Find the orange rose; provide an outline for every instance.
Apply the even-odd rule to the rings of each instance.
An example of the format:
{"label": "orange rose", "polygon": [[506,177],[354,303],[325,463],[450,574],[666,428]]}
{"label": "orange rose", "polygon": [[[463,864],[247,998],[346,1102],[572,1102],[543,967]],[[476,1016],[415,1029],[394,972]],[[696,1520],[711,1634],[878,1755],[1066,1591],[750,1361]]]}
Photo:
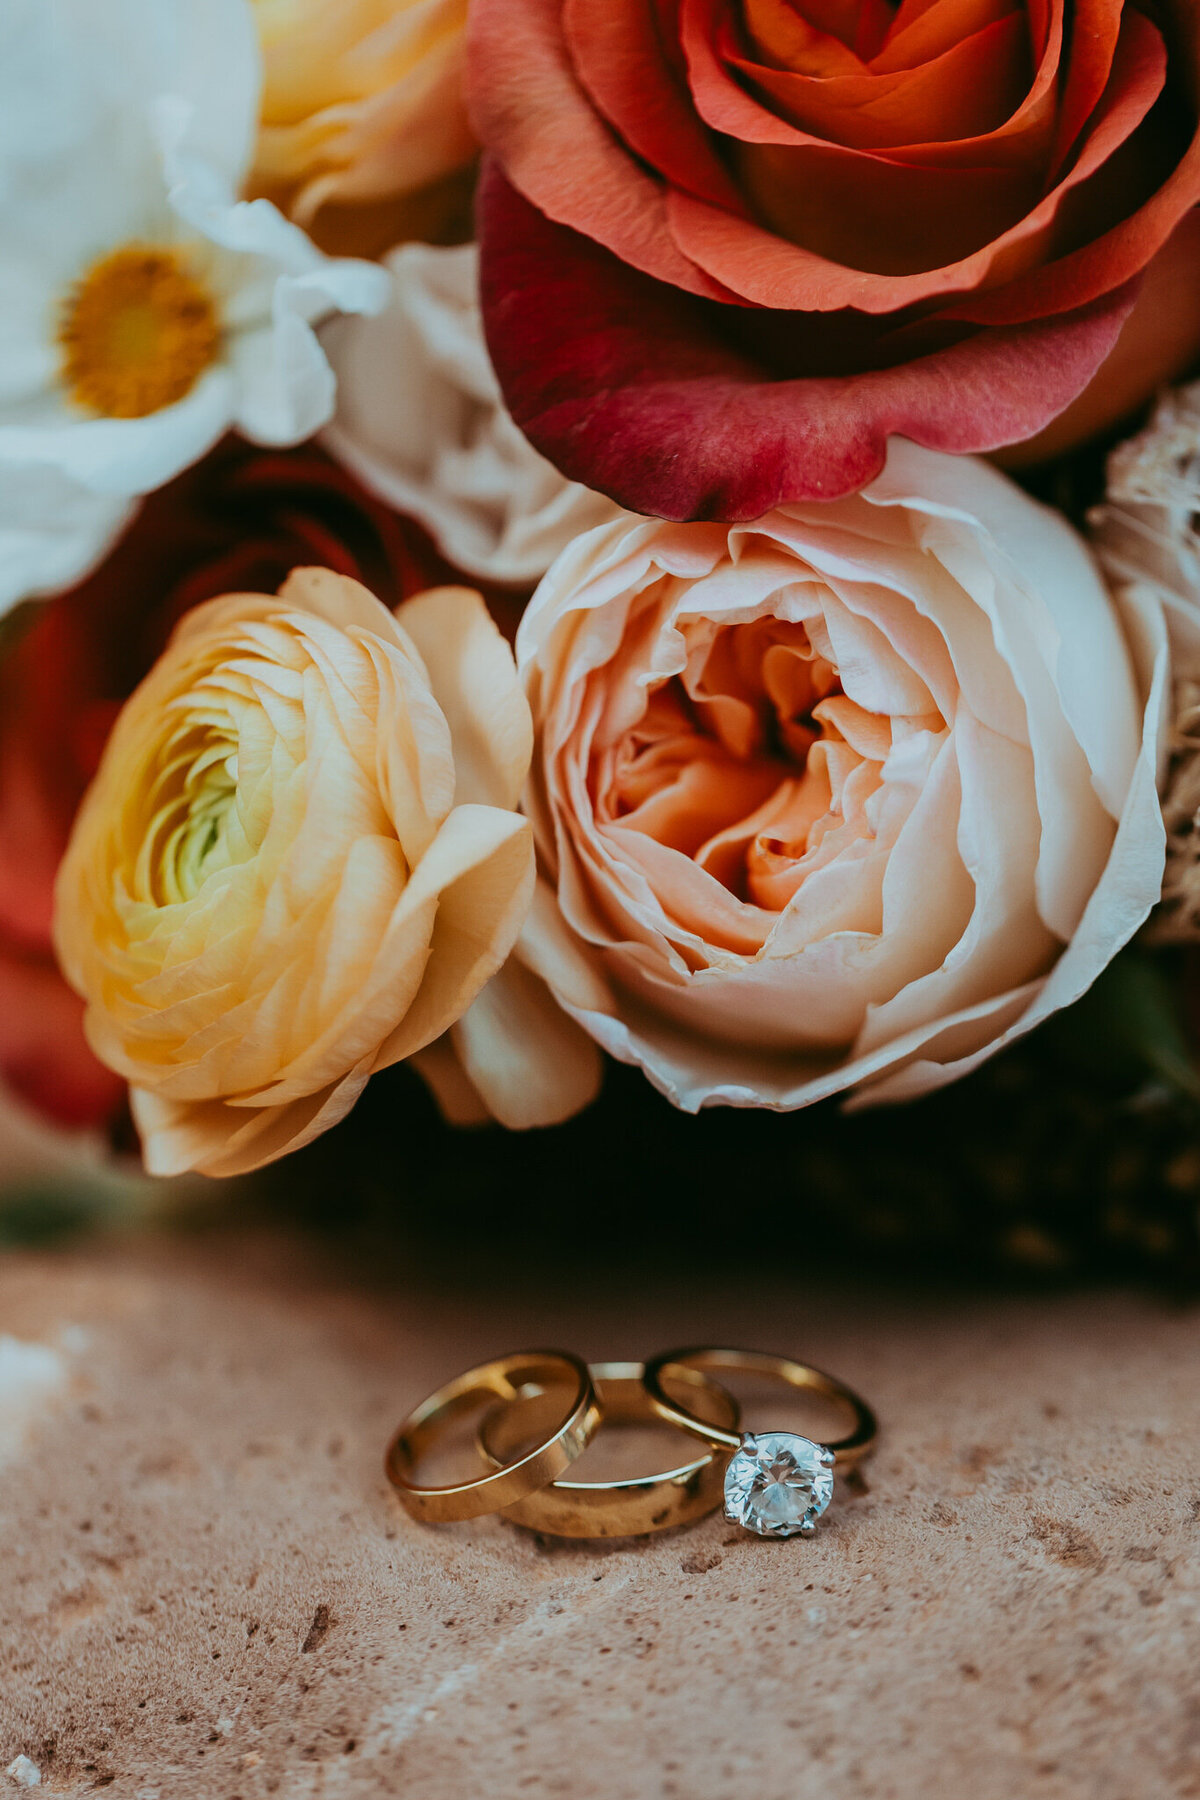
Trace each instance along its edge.
{"label": "orange rose", "polygon": [[[1034,438],[1075,402],[1118,348],[1080,415],[1040,447],[1050,449],[1134,405],[1200,347],[1200,238],[1188,218],[1200,198],[1200,12],[1186,0],[654,0],[473,0],[469,78],[473,123],[492,158],[479,203],[485,323],[506,400],[520,427],[564,473],[641,511],[669,517],[754,518],[781,501],[841,496],[879,473],[890,433],[953,452],[990,450]],[[1118,343],[1148,270],[1147,305],[1128,347]]]}

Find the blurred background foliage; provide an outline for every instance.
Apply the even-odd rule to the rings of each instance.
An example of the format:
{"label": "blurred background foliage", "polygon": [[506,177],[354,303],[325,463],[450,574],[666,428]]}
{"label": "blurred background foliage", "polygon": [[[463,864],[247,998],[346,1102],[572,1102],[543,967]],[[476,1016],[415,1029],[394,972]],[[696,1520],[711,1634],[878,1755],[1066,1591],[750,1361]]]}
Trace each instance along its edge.
{"label": "blurred background foliage", "polygon": [[374,1079],[351,1118],[304,1151],[244,1181],[160,1184],[129,1174],[21,1185],[0,1195],[0,1244],[60,1241],[88,1228],[118,1229],[147,1221],[193,1231],[217,1224],[291,1224],[382,1258],[416,1255],[429,1262],[538,1256],[562,1269],[597,1260],[611,1267],[684,1257],[695,1266],[868,1260],[875,1268],[1058,1281],[1084,1275],[1147,1279],[1190,1291],[1200,1282],[1200,1086],[1191,1019],[1200,1012],[1200,963],[1194,954],[1132,948],[1117,960],[1081,1002],[969,1078],[928,1098],[900,1107],[847,1112],[834,1102],[788,1115],[713,1109],[694,1117],[676,1112],[635,1070],[611,1066],[601,1098],[589,1112],[564,1126],[527,1134],[447,1128],[418,1079],[402,1067]]}

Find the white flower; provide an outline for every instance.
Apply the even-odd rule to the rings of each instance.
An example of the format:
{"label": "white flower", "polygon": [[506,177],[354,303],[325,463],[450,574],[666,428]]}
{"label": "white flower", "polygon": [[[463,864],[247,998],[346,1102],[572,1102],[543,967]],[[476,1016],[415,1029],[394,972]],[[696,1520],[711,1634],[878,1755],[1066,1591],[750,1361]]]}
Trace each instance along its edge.
{"label": "white flower", "polygon": [[311,326],[333,310],[369,311],[385,303],[387,277],[372,264],[326,258],[269,203],[237,201],[256,130],[261,69],[247,0],[10,0],[0,22],[0,607],[75,577],[100,555],[134,499],[177,474],[233,427],[259,443],[291,443],[313,434],[333,412],[334,378]]}
{"label": "white flower", "polygon": [[94,493],[49,464],[11,465],[0,456],[0,617],[21,599],[39,597],[73,586],[103,556],[133,512],[133,504],[113,495]]}
{"label": "white flower", "polygon": [[484,341],[477,296],[478,262],[475,245],[446,249],[411,243],[385,257],[392,279],[391,305],[375,319],[333,321],[321,335],[338,380],[337,413],[321,442],[376,496],[423,523],[452,565],[478,579],[532,587],[571,539],[618,514],[608,499],[562,477],[526,440],[505,409]]}

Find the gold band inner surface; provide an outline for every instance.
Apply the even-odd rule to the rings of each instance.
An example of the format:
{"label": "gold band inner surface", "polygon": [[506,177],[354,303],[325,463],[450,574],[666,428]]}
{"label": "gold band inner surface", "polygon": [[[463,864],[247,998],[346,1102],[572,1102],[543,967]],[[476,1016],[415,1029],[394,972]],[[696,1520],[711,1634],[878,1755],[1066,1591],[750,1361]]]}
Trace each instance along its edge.
{"label": "gold band inner surface", "polygon": [[[710,1447],[704,1455],[665,1471],[604,1481],[584,1481],[565,1476],[503,1511],[506,1519],[552,1535],[571,1537],[627,1536],[659,1531],[702,1517],[721,1503],[726,1456]],[[635,1362],[591,1364],[590,1372],[606,1424],[657,1426],[663,1423],[643,1385],[643,1364]],[[544,1426],[547,1401],[540,1395],[491,1408],[480,1423],[478,1441],[481,1454],[491,1467],[499,1466]],[[741,1413],[735,1398],[702,1371],[680,1370],[668,1377],[673,1388],[687,1399],[687,1405],[716,1428],[736,1432]]]}

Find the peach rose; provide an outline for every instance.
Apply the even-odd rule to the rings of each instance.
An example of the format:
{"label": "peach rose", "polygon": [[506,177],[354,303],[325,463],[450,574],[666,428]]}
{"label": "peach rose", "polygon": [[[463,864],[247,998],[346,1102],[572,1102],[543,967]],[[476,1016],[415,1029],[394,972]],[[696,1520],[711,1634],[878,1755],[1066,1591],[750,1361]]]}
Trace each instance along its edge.
{"label": "peach rose", "polygon": [[466,0],[253,0],[263,55],[264,86],[253,185],[284,205],[307,228],[324,206],[373,205],[426,191],[471,163],[476,146],[466,118],[463,90]]}
{"label": "peach rose", "polygon": [[165,653],[122,711],[77,820],[56,884],[55,944],[66,976],[87,1002],[85,1030],[98,1057],[131,1083],[131,1102],[151,1173],[239,1174],[300,1147],[347,1113],[371,1074],[424,1048],[456,1021],[507,957],[528,909],[534,872],[529,824],[514,811],[530,757],[530,723],[510,654],[477,594],[461,589],[430,590],[390,613],[357,582],[324,569],[295,570],[276,597],[237,593],[200,605],[181,621]]}
{"label": "peach rose", "polygon": [[685,1110],[714,1103],[791,1109],[847,1089],[876,1100],[911,1097],[957,1077],[1082,992],[1143,921],[1160,893],[1165,842],[1156,786],[1156,744],[1164,707],[1166,660],[1162,605],[1135,595],[1120,614],[1079,537],[987,465],[894,442],[883,474],[862,494],[829,504],[791,504],[743,526],[627,521],[595,529],[561,556],[540,586],[518,632],[518,658],[537,732],[527,808],[574,953],[551,982],[560,1004],[614,1056],[641,1066],[659,1089]]}

